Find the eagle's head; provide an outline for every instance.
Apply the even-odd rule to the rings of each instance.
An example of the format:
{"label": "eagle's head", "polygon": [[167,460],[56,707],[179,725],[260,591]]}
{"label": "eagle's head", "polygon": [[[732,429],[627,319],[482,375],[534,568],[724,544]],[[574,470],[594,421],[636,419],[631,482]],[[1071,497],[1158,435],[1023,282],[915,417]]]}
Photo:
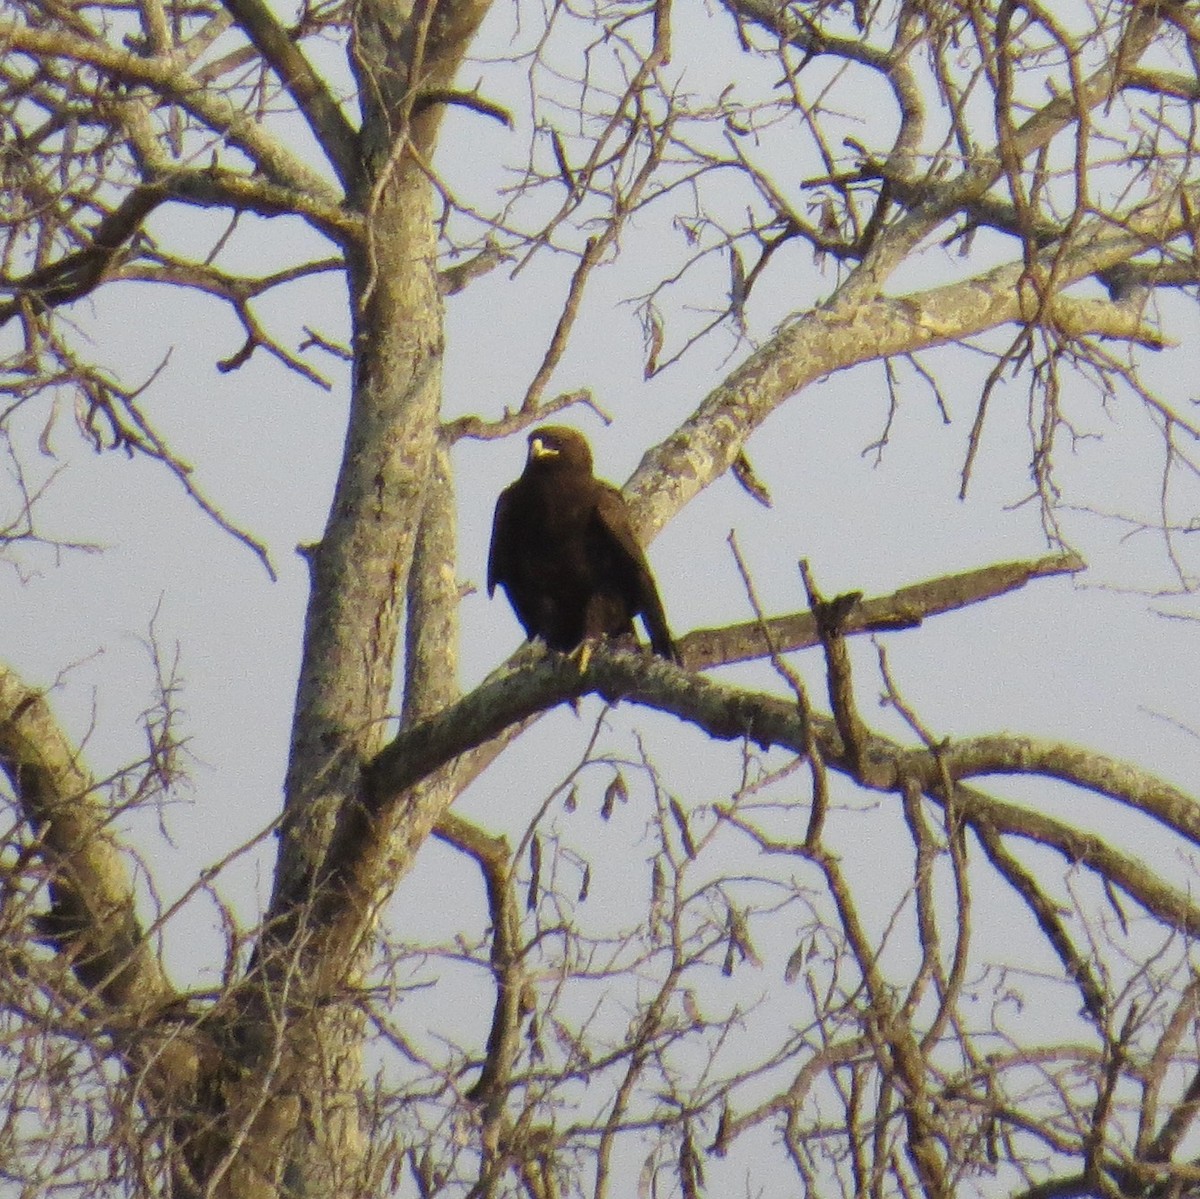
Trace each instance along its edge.
{"label": "eagle's head", "polygon": [[542,426],[532,431],[528,437],[529,447],[528,463],[532,466],[545,466],[553,464],[560,468],[567,467],[591,473],[593,464],[590,448],[585,438],[573,428],[562,426]]}

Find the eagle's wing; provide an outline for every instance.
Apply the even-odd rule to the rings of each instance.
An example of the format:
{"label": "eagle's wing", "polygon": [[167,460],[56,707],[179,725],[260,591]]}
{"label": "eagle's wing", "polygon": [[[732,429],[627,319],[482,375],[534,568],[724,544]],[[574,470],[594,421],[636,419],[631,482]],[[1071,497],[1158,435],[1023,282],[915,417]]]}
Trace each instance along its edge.
{"label": "eagle's wing", "polygon": [[489,549],[487,569],[487,588],[489,597],[493,594],[497,584],[508,584],[512,578],[513,533],[510,527],[511,488],[506,488],[499,496],[495,507],[491,540]]}
{"label": "eagle's wing", "polygon": [[644,551],[634,532],[625,500],[617,489],[602,482],[598,488],[595,515],[608,540],[621,569],[631,587],[634,611],[642,616],[648,631],[653,652],[678,663],[679,657],[672,640],[662,603]]}

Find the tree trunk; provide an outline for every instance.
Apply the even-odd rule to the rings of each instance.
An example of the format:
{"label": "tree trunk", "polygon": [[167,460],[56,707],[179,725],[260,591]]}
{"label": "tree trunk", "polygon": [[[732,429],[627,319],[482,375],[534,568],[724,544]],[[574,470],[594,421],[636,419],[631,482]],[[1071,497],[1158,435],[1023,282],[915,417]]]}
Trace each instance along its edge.
{"label": "tree trunk", "polygon": [[[419,539],[427,554],[453,541],[445,450],[438,445],[443,343],[443,308],[438,279],[434,195],[425,167],[435,148],[441,106],[424,106],[412,78],[424,88],[447,87],[487,5],[454,3],[400,10],[364,3],[357,23],[357,60],[363,79],[362,172],[353,204],[364,215],[367,237],[347,252],[354,357],[353,390],[342,466],[324,536],[308,553],[311,583],[274,894],[250,976],[240,989],[231,1037],[236,1074],[222,1095],[230,1110],[226,1146],[236,1141],[239,1118],[250,1134],[223,1193],[240,1196],[285,1194],[333,1199],[376,1191],[359,1125],[362,1025],[352,997],[365,969],[375,914],[416,847],[400,828],[397,851],[347,885],[344,874],[331,880],[324,858],[340,814],[357,805],[364,764],[380,750],[387,731],[403,607]],[[427,640],[454,636],[444,602],[409,602],[407,644],[422,651],[408,671],[409,713],[426,714],[454,696],[454,646],[429,647]],[[426,512],[430,479],[439,463],[438,480]],[[438,792],[435,806],[443,809],[454,796]]]}

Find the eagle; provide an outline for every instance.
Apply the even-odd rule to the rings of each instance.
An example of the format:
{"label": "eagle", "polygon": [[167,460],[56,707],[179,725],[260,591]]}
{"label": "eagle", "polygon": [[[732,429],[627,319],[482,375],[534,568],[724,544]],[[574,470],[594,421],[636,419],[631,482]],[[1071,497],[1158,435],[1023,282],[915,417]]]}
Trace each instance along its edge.
{"label": "eagle", "polygon": [[593,475],[593,459],[587,440],[570,427],[541,426],[529,434],[527,459],[522,475],[501,493],[496,504],[486,578],[489,597],[500,584],[529,639],[538,638],[555,651],[581,653],[580,668],[585,670],[592,642],[603,637],[635,638],[633,618],[640,615],[655,653],[676,663],[680,660],[670,634],[662,603],[644,552],[635,535],[625,501],[616,488]]}

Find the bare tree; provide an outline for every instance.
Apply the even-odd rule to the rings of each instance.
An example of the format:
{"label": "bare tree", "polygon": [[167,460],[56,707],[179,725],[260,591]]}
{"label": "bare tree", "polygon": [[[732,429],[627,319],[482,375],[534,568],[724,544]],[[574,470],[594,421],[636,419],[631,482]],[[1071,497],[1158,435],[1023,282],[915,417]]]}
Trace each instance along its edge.
{"label": "bare tree", "polygon": [[[83,439],[162,463],[206,514],[272,566],[265,545],[216,503],[152,418],[158,378],[118,372],[86,335],[86,307],[123,284],[196,290],[231,313],[242,333],[217,369],[233,373],[264,354],[318,386],[342,358],[352,366],[345,446],[323,537],[305,550],[311,584],[284,797],[270,902],[250,929],[230,911],[222,987],[182,992],[162,965],[173,914],[138,899],[154,850],[122,841],[120,814],[170,794],[180,770],[170,665],[161,663],[144,760],[97,779],[54,715],[45,685],[0,669],[0,748],[10,813],[3,857],[2,1179],[14,1194],[241,1196],[683,1194],[1146,1196],[1195,1194],[1200,1065],[1195,974],[1197,797],[1111,756],[1027,734],[945,739],[906,700],[881,643],[876,678],[907,732],[889,735],[866,720],[849,643],[1086,567],[1061,527],[1077,496],[1058,473],[1080,411],[1133,396],[1160,437],[1157,535],[1184,593],[1200,425],[1146,373],[1151,352],[1168,352],[1196,316],[1200,15],[1186,0],[1045,5],[1021,0],[490,5],[480,0],[370,0],[270,7],[262,0],[4,0],[0,7],[4,445],[12,481],[2,535],[12,561],[55,539],[40,528],[27,416],[71,395]],[[554,391],[599,281],[648,237],[654,244],[631,300],[643,321],[647,380],[718,344],[733,364],[670,435],[647,451],[624,491],[646,541],[726,472],[769,504],[746,441],[811,383],[858,366],[891,398],[876,450],[886,447],[902,394],[962,392],[953,359],[926,352],[959,345],[981,363],[957,489],[966,493],[986,455],[996,397],[1026,387],[1028,488],[1054,553],[919,582],[890,595],[825,598],[806,569],[793,613],[765,612],[742,558],[748,620],[680,638],[686,668],[616,648],[599,649],[586,670],[556,654],[524,650],[467,694],[458,692],[454,448],[519,433],[593,395]],[[735,756],[741,780],[720,803],[685,804],[648,751],[619,756],[597,735],[512,840],[452,812],[452,803],[549,709],[587,695],[670,714]],[[570,263],[523,394],[443,413],[447,306],[502,277],[514,293],[542,261]],[[433,944],[411,909],[380,929],[384,904],[434,835],[479,869],[490,921]],[[638,834],[646,875],[601,903],[577,804],[596,800],[605,819],[633,796],[647,816]],[[983,789],[1015,774],[1146,817],[1159,839],[1139,854],[1123,832]],[[302,345],[274,329],[269,297],[310,277],[345,289],[343,330],[310,319]],[[294,257],[267,271],[238,237],[253,217],[286,222]],[[892,849],[873,890],[846,863],[868,815]],[[492,982],[490,1017],[444,1007],[457,976],[483,968]],[[776,683],[739,689],[711,671],[757,658]],[[823,656],[825,694],[812,694],[795,665],[802,649]],[[212,891],[219,861],[188,892]]]}

